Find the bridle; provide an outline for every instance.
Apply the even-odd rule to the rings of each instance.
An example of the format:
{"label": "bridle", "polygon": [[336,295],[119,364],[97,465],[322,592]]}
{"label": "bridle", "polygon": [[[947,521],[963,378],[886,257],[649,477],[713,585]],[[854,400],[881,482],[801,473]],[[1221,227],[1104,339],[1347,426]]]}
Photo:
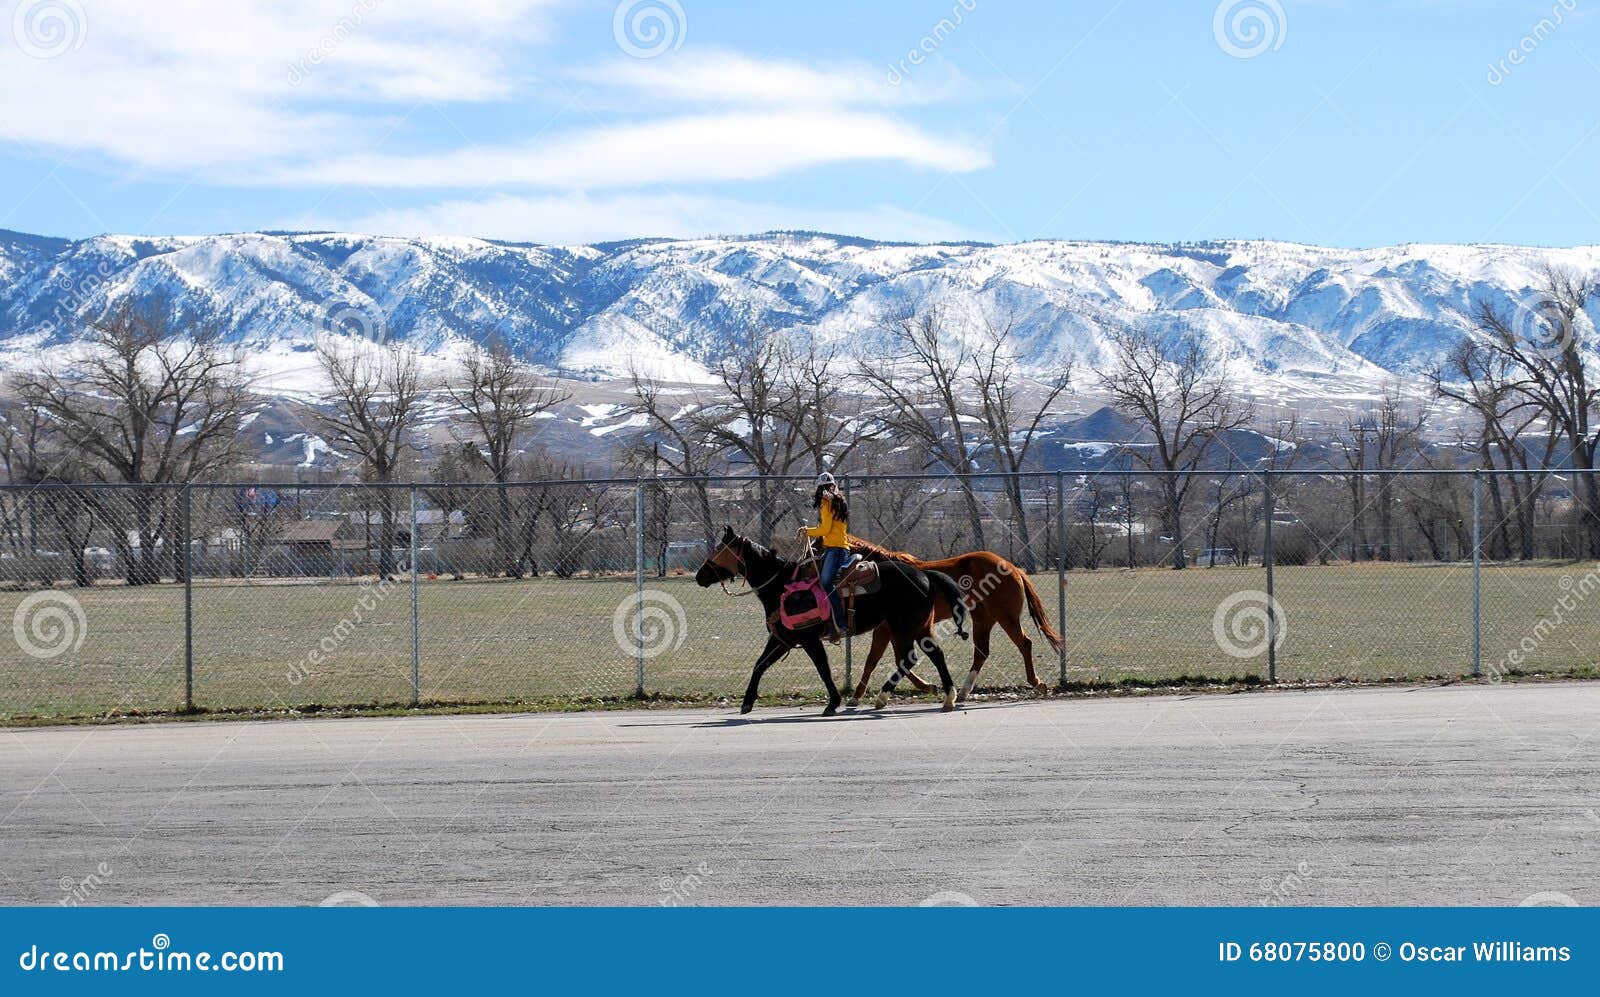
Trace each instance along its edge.
{"label": "bridle", "polygon": [[732,553],[736,563],[737,575],[744,583],[744,589],[740,591],[729,590],[726,579],[719,578],[719,585],[725,595],[731,598],[746,596],[757,593],[760,589],[751,583],[742,550],[743,538],[740,538],[741,544],[739,548],[724,543],[723,547]]}
{"label": "bridle", "polygon": [[730,546],[724,545],[733,554],[737,567],[737,577],[743,581],[745,588],[741,591],[733,591],[728,588],[727,579],[719,578],[719,585],[724,595],[733,598],[754,594],[757,590],[751,585],[745,566],[743,555]]}

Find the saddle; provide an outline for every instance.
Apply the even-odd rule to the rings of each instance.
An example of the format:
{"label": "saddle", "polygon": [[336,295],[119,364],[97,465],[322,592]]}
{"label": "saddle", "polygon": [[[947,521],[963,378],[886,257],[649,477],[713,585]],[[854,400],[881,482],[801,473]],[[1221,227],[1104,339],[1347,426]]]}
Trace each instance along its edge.
{"label": "saddle", "polygon": [[855,626],[856,596],[874,594],[881,589],[882,582],[878,563],[858,558],[850,563],[841,574],[837,584],[845,605],[846,630],[853,633]]}

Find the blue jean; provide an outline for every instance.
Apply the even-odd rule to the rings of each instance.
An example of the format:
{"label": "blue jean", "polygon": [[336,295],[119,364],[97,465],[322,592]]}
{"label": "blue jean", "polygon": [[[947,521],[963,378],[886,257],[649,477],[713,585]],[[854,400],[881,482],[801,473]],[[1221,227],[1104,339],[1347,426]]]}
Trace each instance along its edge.
{"label": "blue jean", "polygon": [[819,574],[819,580],[827,593],[833,608],[834,619],[841,628],[846,624],[842,597],[836,587],[837,580],[854,557],[848,549],[830,547],[825,550]]}

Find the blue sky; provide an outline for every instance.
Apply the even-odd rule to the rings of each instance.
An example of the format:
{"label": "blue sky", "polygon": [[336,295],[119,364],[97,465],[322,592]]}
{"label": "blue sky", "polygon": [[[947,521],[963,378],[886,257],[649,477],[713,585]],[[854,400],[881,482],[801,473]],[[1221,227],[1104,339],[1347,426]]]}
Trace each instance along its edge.
{"label": "blue sky", "polygon": [[808,228],[907,240],[1078,238],[1148,240],[1261,237],[1343,246],[1420,242],[1600,244],[1600,0],[1249,0],[1026,2],[931,0],[732,4],[705,0],[376,0],[125,3],[96,0],[3,0],[0,22],[0,228],[78,237],[107,231],[155,234],[310,228],[560,242]]}

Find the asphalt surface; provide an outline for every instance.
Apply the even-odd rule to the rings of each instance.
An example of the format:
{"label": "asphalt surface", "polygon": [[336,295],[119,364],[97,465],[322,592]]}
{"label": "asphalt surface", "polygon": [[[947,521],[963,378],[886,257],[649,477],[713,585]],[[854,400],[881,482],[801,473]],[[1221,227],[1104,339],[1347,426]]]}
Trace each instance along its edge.
{"label": "asphalt surface", "polygon": [[0,901],[39,904],[316,904],[324,901],[435,904],[916,904],[924,901],[999,904],[1516,904],[1535,894],[1562,894],[1589,905],[1600,897],[1600,683],[1352,690],[977,704],[951,715],[915,705],[821,719],[814,710],[765,709],[746,722],[726,711],[288,721],[0,730]]}

